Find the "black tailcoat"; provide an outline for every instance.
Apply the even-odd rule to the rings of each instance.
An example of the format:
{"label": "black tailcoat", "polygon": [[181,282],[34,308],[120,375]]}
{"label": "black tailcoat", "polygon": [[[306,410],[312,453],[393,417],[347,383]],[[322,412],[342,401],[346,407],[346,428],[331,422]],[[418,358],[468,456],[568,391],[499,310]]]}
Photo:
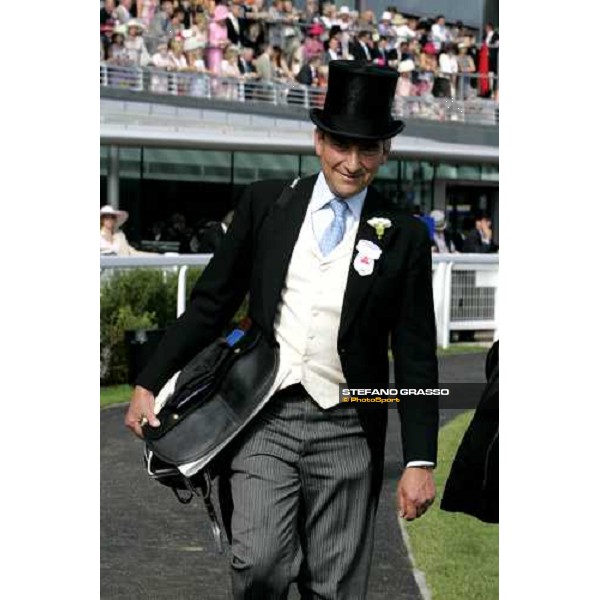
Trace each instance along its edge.
{"label": "black tailcoat", "polygon": [[[365,239],[375,243],[383,250],[371,275],[361,277],[350,263],[338,337],[338,353],[348,387],[363,387],[367,384],[388,387],[389,381],[388,346],[392,348],[396,387],[435,387],[438,383],[436,336],[431,279],[432,271],[430,241],[426,228],[418,219],[403,215],[372,187],[368,190],[359,225],[356,240]],[[245,296],[249,292],[249,317],[270,337],[274,339],[274,323],[291,256],[303,222],[317,176],[300,179],[285,203],[275,203],[289,181],[260,181],[248,186],[237,206],[233,221],[220,247],[196,284],[186,311],[167,331],[155,355],[135,383],[157,393],[175,371],[180,369],[198,352],[217,337],[229,323]],[[438,404],[435,396],[405,396],[397,406],[400,414],[404,461],[427,460],[435,463],[437,450]],[[374,486],[378,490],[381,485],[388,406],[355,405],[372,451],[374,466]],[[374,228],[366,222],[373,217],[386,217],[392,222],[380,241]]]}

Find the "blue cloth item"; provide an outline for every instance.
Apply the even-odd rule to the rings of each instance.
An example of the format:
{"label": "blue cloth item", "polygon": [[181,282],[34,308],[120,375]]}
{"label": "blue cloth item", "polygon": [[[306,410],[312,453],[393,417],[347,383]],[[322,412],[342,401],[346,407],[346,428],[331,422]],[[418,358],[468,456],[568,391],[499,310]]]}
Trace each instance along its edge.
{"label": "blue cloth item", "polygon": [[345,201],[335,198],[328,203],[334,213],[334,219],[325,231],[323,236],[320,241],[320,249],[323,256],[327,256],[342,240],[345,232],[345,227],[346,213],[349,209]]}
{"label": "blue cloth item", "polygon": [[431,216],[427,215],[423,215],[418,217],[420,220],[424,222],[427,227],[429,234],[430,239],[433,240],[434,238],[435,227],[433,218]]}

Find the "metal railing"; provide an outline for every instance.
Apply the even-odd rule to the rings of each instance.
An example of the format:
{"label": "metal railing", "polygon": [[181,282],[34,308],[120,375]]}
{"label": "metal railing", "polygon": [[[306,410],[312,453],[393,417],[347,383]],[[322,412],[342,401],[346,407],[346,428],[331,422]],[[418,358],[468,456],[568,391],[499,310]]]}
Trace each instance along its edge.
{"label": "metal railing", "polygon": [[[433,275],[432,280],[438,341],[439,346],[446,349],[450,344],[450,331],[494,331],[494,339],[498,338],[497,306],[499,256],[478,254],[434,254],[432,258],[433,262]],[[100,257],[101,274],[108,270],[126,268],[159,267],[166,269],[175,268],[178,272],[177,303],[177,317],[185,311],[186,293],[186,274],[189,266],[206,266],[212,257],[211,254],[163,256]]]}
{"label": "metal railing", "polygon": [[452,121],[470,124],[493,125],[499,125],[499,112],[497,103],[485,99],[460,100],[453,98],[436,98],[424,96],[410,96],[406,97],[395,97],[393,111],[396,117],[408,117],[442,121]]}
{"label": "metal railing", "polygon": [[[144,68],[100,63],[100,86],[159,94],[203,98],[216,98],[233,102],[270,104],[276,106],[301,106],[307,108],[322,108],[324,103],[326,87],[316,87],[299,84],[241,78],[230,78],[220,77],[210,73],[197,73],[181,71],[170,71],[149,67]],[[430,95],[395,98],[393,110],[397,117],[407,116],[432,120],[492,125],[498,125],[498,102],[482,99],[435,98]]]}
{"label": "metal railing", "polygon": [[499,263],[499,255],[471,254],[434,254],[432,258],[433,262],[433,287],[438,341],[438,345],[445,349],[450,345],[450,331],[467,331],[490,330],[494,332],[494,340],[498,337],[497,308],[496,304],[497,298]]}

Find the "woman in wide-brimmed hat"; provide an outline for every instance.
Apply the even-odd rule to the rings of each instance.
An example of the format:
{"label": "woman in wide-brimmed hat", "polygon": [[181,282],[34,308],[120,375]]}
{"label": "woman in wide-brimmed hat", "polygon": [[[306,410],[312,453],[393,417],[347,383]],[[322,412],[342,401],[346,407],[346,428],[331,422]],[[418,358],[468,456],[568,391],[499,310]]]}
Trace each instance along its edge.
{"label": "woman in wide-brimmed hat", "polygon": [[135,19],[130,19],[126,25],[127,29],[127,34],[124,45],[128,52],[131,63],[137,66],[145,67],[150,63],[151,58],[142,36],[145,28],[141,22]]}
{"label": "woman in wide-brimmed hat", "polygon": [[141,252],[130,246],[124,233],[117,229],[128,219],[128,212],[121,210],[117,210],[109,205],[105,205],[100,210],[100,254],[106,256],[119,256],[142,255],[153,254],[146,252]]}
{"label": "woman in wide-brimmed hat", "polygon": [[125,46],[125,38],[127,30],[125,25],[118,25],[115,26],[111,35],[111,42],[108,48],[107,57],[107,62],[111,64],[122,65],[130,65],[129,53]]}
{"label": "woman in wide-brimmed hat", "polygon": [[398,69],[400,76],[397,86],[396,93],[397,96],[408,97],[417,95],[417,89],[412,80],[412,74],[415,69],[415,62],[411,59],[404,59],[399,64]]}

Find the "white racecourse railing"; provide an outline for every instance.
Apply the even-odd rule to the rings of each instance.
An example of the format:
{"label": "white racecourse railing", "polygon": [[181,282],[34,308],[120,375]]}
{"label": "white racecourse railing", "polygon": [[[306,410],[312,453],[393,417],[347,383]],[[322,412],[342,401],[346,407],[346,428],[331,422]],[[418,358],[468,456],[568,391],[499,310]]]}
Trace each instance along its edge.
{"label": "white racecourse railing", "polygon": [[[300,106],[307,108],[322,108],[324,103],[326,87],[308,86],[293,82],[262,81],[254,79],[220,77],[210,73],[200,73],[177,71],[169,71],[152,67],[121,66],[107,63],[100,63],[100,87],[123,89],[139,92],[150,92],[156,94],[218,99],[239,103],[254,103],[275,105]],[[454,98],[436,98],[431,95],[403,97],[395,96],[393,110],[394,115],[400,117],[410,117],[440,121],[454,121],[471,124],[497,125],[499,121],[499,103],[493,100],[478,98],[468,98],[461,91],[461,95]]]}
{"label": "white racecourse railing", "polygon": [[[497,300],[499,261],[499,255],[471,254],[434,254],[433,259],[433,284],[434,304],[437,328],[438,345],[446,349],[450,343],[450,332],[463,330],[490,330],[494,332],[494,339],[498,339]],[[189,266],[206,266],[212,257],[211,254],[163,256],[100,257],[101,272],[111,269],[150,267],[173,268],[178,269],[177,317],[185,311],[186,293],[186,273]]]}

